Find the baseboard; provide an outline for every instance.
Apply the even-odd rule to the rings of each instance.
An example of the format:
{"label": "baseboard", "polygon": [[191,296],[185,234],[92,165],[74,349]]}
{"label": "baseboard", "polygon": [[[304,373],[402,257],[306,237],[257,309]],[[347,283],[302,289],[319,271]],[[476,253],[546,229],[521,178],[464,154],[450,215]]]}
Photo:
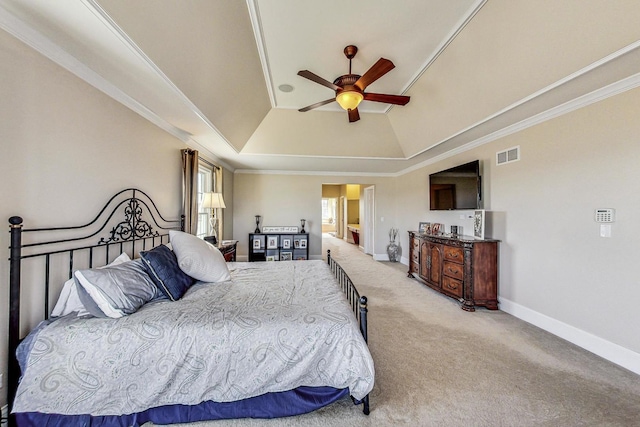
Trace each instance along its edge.
{"label": "baseboard", "polygon": [[499,296],[499,308],[503,311],[553,334],[570,342],[607,360],[633,372],[640,375],[640,354],[608,341],[589,333],[540,313],[506,299]]}

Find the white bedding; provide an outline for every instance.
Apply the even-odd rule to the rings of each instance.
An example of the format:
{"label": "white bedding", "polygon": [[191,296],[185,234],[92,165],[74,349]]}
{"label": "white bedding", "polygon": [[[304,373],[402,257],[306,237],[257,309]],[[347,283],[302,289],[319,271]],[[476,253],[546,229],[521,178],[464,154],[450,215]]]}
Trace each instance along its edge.
{"label": "white bedding", "polygon": [[62,317],[39,331],[28,358],[28,366],[18,389],[13,411],[66,414],[117,415],[139,412],[151,407],[172,404],[192,405],[207,401],[228,402],[272,392],[285,391],[301,386],[329,386],[348,389],[354,398],[361,399],[372,390],[374,381],[374,363],[351,310],[326,264],[320,260],[260,263],[230,263],[231,281],[213,284],[197,283],[177,302],[163,300],[149,303],[134,314],[118,319]]}

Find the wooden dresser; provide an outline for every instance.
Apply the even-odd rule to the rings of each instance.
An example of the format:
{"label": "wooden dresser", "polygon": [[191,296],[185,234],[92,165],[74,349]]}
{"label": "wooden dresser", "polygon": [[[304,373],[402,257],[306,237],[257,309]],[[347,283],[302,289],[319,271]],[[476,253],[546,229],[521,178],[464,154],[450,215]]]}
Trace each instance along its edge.
{"label": "wooden dresser", "polygon": [[416,278],[430,287],[461,302],[461,308],[468,311],[474,311],[476,306],[482,306],[494,310],[498,309],[497,291],[498,271],[498,240],[488,239],[477,239],[468,236],[450,237],[442,235],[421,234],[415,231],[409,231],[409,277]]}

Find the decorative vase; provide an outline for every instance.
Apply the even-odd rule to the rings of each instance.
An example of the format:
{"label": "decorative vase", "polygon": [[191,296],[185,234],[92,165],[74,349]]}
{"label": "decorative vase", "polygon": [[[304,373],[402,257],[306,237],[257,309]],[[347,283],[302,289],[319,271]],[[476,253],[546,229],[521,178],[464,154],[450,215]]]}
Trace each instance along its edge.
{"label": "decorative vase", "polygon": [[389,235],[390,241],[387,247],[387,252],[390,262],[398,262],[398,257],[399,247],[395,241],[397,236],[398,230],[397,228],[390,228]]}
{"label": "decorative vase", "polygon": [[259,215],[255,215],[256,223],[256,228],[254,232],[255,233],[260,233],[260,230],[259,225],[261,216]]}
{"label": "decorative vase", "polygon": [[394,242],[396,241],[391,241],[386,248],[390,263],[391,262],[397,262],[398,260],[398,245]]}

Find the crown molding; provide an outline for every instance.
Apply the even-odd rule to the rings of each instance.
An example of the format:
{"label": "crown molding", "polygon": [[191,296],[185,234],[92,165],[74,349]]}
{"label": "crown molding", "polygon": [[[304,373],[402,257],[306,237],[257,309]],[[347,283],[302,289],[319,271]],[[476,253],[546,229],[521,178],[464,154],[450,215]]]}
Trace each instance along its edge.
{"label": "crown molding", "polygon": [[274,86],[272,84],[272,78],[270,69],[268,56],[265,44],[259,8],[257,0],[246,0],[249,12],[249,15],[254,35],[265,80],[265,83],[272,108],[277,108]]}
{"label": "crown molding", "polygon": [[634,75],[554,107],[535,115],[465,144],[457,148],[453,149],[396,173],[395,176],[401,176],[448,158],[462,153],[512,134],[519,132],[528,128],[555,118],[619,94],[640,86],[640,73]]}

